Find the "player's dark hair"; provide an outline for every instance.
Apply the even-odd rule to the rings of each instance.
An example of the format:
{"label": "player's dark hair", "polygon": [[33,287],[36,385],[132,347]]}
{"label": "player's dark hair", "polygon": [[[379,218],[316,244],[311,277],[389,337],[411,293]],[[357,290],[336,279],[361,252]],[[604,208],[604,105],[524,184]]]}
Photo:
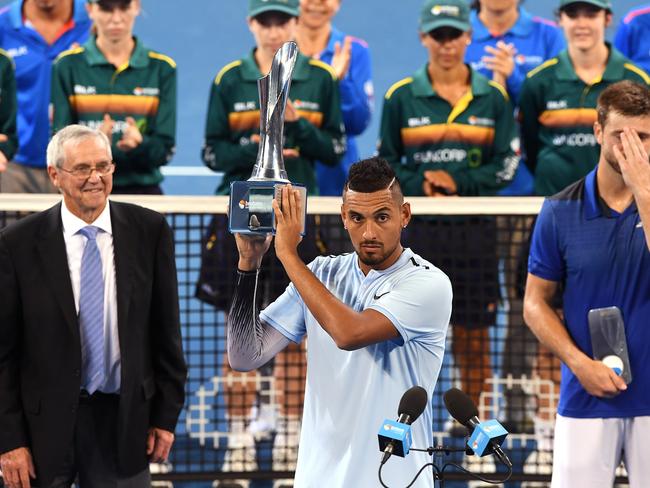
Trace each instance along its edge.
{"label": "player's dark hair", "polygon": [[401,187],[393,169],[385,159],[378,157],[372,157],[359,161],[351,166],[348,175],[344,188],[344,193],[349,190],[362,193],[370,193],[386,189],[390,187],[393,191],[397,191],[401,196],[402,192]]}
{"label": "player's dark hair", "polygon": [[597,112],[599,124],[604,128],[610,112],[615,112],[627,117],[650,116],[650,89],[646,86],[629,80],[625,80],[613,84],[606,88],[600,95],[597,102]]}

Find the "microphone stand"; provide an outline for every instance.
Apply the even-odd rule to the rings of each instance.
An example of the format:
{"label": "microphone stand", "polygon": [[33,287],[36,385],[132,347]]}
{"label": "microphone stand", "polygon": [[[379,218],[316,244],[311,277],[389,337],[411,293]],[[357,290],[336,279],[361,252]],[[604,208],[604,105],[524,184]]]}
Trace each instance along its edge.
{"label": "microphone stand", "polygon": [[[445,476],[445,472],[449,467],[454,467],[463,472],[468,474],[473,478],[489,484],[499,484],[504,483],[509,480],[512,475],[512,466],[505,463],[497,456],[496,456],[508,470],[504,479],[489,479],[468,470],[455,462],[446,462],[441,468],[433,461],[422,466],[413,479],[405,488],[409,488],[414,485],[419,476],[427,467],[431,466],[433,471],[434,486],[437,479],[440,488],[444,488]],[[411,448],[410,451],[425,452],[433,457],[438,456],[448,456],[454,453],[462,452],[468,455],[474,455],[473,451],[468,447],[461,448],[444,446],[436,446],[423,449]],[[383,482],[382,475],[382,469],[385,464],[380,464],[378,475],[380,483],[383,488],[390,488]]]}

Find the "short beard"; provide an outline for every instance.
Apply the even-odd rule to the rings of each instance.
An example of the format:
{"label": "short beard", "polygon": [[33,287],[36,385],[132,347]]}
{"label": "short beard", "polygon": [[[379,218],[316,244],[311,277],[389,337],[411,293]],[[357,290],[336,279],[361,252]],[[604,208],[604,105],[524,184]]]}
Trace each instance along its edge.
{"label": "short beard", "polygon": [[384,255],[376,257],[365,257],[365,258],[360,254],[359,253],[359,258],[362,263],[368,266],[371,266],[379,264],[383,262],[387,259],[388,256]]}
{"label": "short beard", "polygon": [[615,157],[613,157],[609,154],[605,154],[604,157],[605,162],[614,170],[617,174],[622,175],[621,169],[619,164]]}
{"label": "short beard", "polygon": [[380,256],[375,257],[367,256],[363,256],[361,252],[357,252],[358,257],[362,263],[368,266],[372,266],[380,264],[386,261],[393,253],[397,248],[397,244],[394,248],[384,253]]}

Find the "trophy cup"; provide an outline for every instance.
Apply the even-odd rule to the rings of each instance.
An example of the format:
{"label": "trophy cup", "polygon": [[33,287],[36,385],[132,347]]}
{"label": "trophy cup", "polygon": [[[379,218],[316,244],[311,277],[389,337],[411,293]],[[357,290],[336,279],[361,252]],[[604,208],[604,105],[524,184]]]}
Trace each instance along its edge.
{"label": "trophy cup", "polygon": [[[254,234],[263,235],[275,233],[275,216],[272,206],[273,198],[279,198],[281,188],[290,182],[286,172],[283,157],[283,139],[284,113],[293,71],[298,54],[298,48],[295,42],[287,42],[275,54],[270,72],[258,81],[258,89],[260,101],[260,143],[255,165],[250,178],[246,181],[231,182],[229,208],[229,229],[231,233]],[[305,235],[306,203],[306,186],[292,183],[293,188],[300,190],[303,206],[302,229],[301,234]]]}

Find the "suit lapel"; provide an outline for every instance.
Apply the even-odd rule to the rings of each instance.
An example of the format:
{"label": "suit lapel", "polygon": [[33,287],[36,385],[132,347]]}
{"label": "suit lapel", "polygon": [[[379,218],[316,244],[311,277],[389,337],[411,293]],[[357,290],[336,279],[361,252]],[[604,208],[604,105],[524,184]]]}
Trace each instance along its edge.
{"label": "suit lapel", "polygon": [[134,235],[134,229],[130,221],[126,208],[118,203],[111,201],[110,205],[111,221],[113,232],[113,241],[116,277],[118,328],[121,346],[124,338],[128,337],[128,316],[132,284],[132,271],[134,264],[133,251],[137,245],[137,236]]}
{"label": "suit lapel", "polygon": [[66,249],[61,220],[61,202],[45,212],[45,218],[38,241],[37,250],[44,273],[45,279],[49,282],[50,286],[63,313],[66,323],[75,337],[79,337],[78,323],[68,265]]}

